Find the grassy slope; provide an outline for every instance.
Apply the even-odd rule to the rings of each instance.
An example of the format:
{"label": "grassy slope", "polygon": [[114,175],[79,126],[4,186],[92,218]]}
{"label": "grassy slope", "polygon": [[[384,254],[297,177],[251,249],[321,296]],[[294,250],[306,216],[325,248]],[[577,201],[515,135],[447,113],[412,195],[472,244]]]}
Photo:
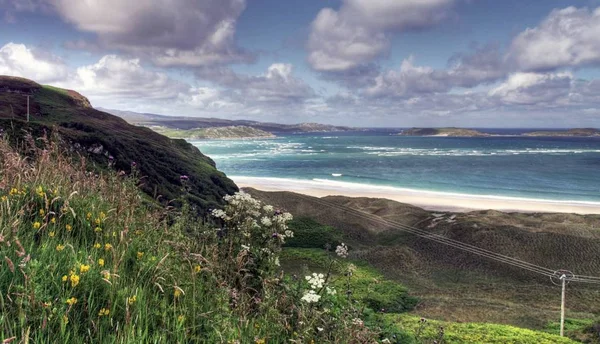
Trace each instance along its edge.
{"label": "grassy slope", "polygon": [[[312,217],[319,222],[336,228],[344,233],[344,240],[354,247],[352,258],[367,262],[382,272],[385,277],[402,283],[421,300],[415,311],[420,316],[448,321],[501,323],[536,329],[545,329],[549,322],[559,319],[560,288],[552,285],[548,279],[468,254],[391,229],[382,228],[362,219],[347,214],[331,211],[311,202],[311,198],[290,193],[271,193],[249,190],[256,197],[282,207],[300,216]],[[584,275],[600,276],[600,252],[597,248],[600,243],[600,217],[565,214],[509,214],[493,211],[486,211],[458,214],[452,223],[448,223],[450,213],[433,228],[429,228],[434,218],[430,213],[419,208],[391,201],[361,198],[327,197],[329,201],[362,210],[393,220],[412,225],[468,243],[544,266],[567,268]],[[600,312],[600,292],[592,286],[571,283],[567,295],[567,317],[581,319],[592,318]]]}
{"label": "grassy slope", "polygon": [[[28,80],[5,77],[0,77],[0,128],[13,133],[12,137],[21,137],[23,128],[33,132],[35,137],[41,135],[42,131],[54,128],[73,145],[78,144],[86,148],[102,145],[104,151],[100,154],[89,154],[90,159],[99,166],[107,166],[109,153],[115,158],[115,168],[129,172],[131,162],[136,162],[141,175],[145,176],[143,190],[153,197],[160,195],[166,200],[176,199],[181,192],[180,175],[189,175],[191,190],[189,200],[203,212],[222,203],[221,197],[237,190],[237,186],[222,173],[216,170],[214,162],[184,140],[174,140],[158,134],[147,128],[137,127],[129,124],[121,118],[91,108],[86,99],[75,92],[39,85]],[[26,94],[31,95],[31,123],[24,122],[27,109]]]}
{"label": "grassy slope", "polygon": [[251,138],[272,138],[276,136],[266,131],[246,126],[235,126],[219,127],[207,128],[187,129],[189,130],[181,129],[174,129],[163,127],[157,127],[155,126],[150,128],[161,134],[171,138],[188,139],[228,139]]}

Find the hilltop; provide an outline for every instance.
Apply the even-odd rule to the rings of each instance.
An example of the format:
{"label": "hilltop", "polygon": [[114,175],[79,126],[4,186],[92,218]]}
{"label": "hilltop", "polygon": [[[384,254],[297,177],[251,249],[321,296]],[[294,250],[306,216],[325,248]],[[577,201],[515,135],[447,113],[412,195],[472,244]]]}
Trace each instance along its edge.
{"label": "hilltop", "polygon": [[490,134],[484,133],[473,129],[457,128],[413,128],[401,131],[398,135],[403,136],[434,136],[457,137],[480,137],[491,136]]}
{"label": "hilltop", "polygon": [[172,129],[164,127],[152,126],[149,128],[161,134],[171,138],[192,139],[225,139],[268,138],[275,138],[276,136],[271,133],[256,128],[245,126],[234,126],[218,127],[189,129]]}
{"label": "hilltop", "polygon": [[[142,178],[142,189],[153,198],[160,196],[162,201],[168,201],[178,198],[182,191],[180,176],[185,175],[189,178],[189,201],[202,212],[221,205],[223,196],[237,191],[237,186],[221,172],[217,170],[214,161],[200,152],[197,148],[182,139],[170,139],[147,128],[135,126],[116,116],[94,109],[86,98],[76,92],[38,84],[33,81],[20,78],[0,76],[0,126],[14,141],[23,136],[23,130],[31,133],[34,138],[55,130],[74,153],[82,154],[100,170],[110,165],[129,174],[134,169]],[[27,104],[26,96],[30,96],[30,122],[26,122]]]}
{"label": "hilltop", "polygon": [[132,112],[109,109],[102,110],[120,117],[132,124],[151,127],[152,126],[164,127],[172,129],[188,130],[191,129],[218,127],[245,126],[253,128],[274,134],[309,132],[338,132],[356,130],[355,128],[314,123],[285,124],[262,122],[247,120],[230,120],[215,118],[187,117],[183,116],[170,116]]}

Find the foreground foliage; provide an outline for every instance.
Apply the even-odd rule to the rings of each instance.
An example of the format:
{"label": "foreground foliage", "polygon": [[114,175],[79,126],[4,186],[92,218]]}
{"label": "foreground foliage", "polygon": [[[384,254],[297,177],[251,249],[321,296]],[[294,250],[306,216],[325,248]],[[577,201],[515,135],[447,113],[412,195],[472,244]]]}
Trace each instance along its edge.
{"label": "foreground foliage", "polygon": [[[360,317],[362,313],[341,294],[336,295],[325,280],[315,282],[307,279],[285,280],[277,267],[282,243],[294,234],[285,225],[292,216],[257,202],[243,192],[227,197],[225,210],[215,211],[215,224],[204,224],[187,205],[180,211],[149,204],[139,192],[136,175],[113,172],[98,176],[87,172],[83,157],[76,166],[63,155],[53,142],[28,138],[28,158],[17,153],[4,141],[0,142],[0,273],[0,339],[33,343],[84,343],[233,342],[246,343],[375,342],[381,336],[365,326]],[[186,189],[186,177],[181,176],[182,190]]]}

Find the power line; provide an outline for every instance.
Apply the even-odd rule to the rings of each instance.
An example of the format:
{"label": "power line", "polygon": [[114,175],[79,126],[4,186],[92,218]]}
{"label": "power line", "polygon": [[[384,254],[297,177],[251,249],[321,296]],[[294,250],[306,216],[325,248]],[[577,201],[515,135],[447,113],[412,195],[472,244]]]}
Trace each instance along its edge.
{"label": "power line", "polygon": [[[391,220],[387,220],[375,215],[356,209],[335,204],[319,198],[314,198],[303,195],[300,196],[315,203],[342,211],[380,224],[407,232],[425,239],[433,241],[490,259],[551,278],[555,275],[556,270],[537,265],[512,257],[501,254],[469,244],[454,240],[438,234],[432,233]],[[600,277],[590,276],[575,276],[570,276],[569,281],[585,283],[600,284]]]}

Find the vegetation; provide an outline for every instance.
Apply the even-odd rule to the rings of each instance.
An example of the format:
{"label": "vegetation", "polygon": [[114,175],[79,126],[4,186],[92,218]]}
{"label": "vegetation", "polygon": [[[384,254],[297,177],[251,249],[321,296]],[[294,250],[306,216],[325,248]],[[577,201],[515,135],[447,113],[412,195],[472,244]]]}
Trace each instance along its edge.
{"label": "vegetation", "polygon": [[478,323],[451,323],[425,319],[413,316],[403,315],[389,315],[390,318],[406,330],[413,331],[417,340],[432,342],[436,340],[440,343],[452,344],[473,343],[500,344],[565,344],[578,343],[571,339],[541,332],[524,329],[506,325]]}
{"label": "vegetation", "polygon": [[[18,146],[18,139],[22,137],[24,130],[32,133],[35,137],[41,136],[46,132],[57,131],[61,136],[66,150],[84,155],[89,165],[101,170],[110,167],[130,173],[133,167],[143,176],[142,190],[153,199],[160,196],[163,202],[182,199],[180,176],[185,175],[189,177],[188,182],[189,190],[186,194],[187,200],[199,213],[206,213],[211,209],[223,204],[222,196],[238,191],[237,186],[222,173],[217,170],[213,161],[204,155],[195,147],[183,140],[174,140],[158,134],[147,128],[138,127],[130,124],[118,117],[93,109],[86,98],[73,91],[44,86],[25,79],[8,77],[0,77],[0,129],[9,134],[13,146]],[[27,104],[27,95],[30,95],[30,122],[26,122]]]}
{"label": "vegetation", "polygon": [[[39,139],[35,141],[30,137],[24,140],[27,157],[17,152],[5,141],[0,141],[0,254],[3,258],[0,274],[0,337],[7,342],[14,341],[34,343],[154,343],[161,342],[308,343],[312,342],[363,343],[386,339],[386,332],[376,325],[367,327],[361,317],[370,315],[363,305],[355,302],[352,293],[338,292],[331,273],[307,272],[306,278],[295,279],[282,276],[278,264],[282,242],[295,235],[286,225],[292,216],[265,205],[243,193],[225,197],[227,204],[223,210],[213,210],[213,224],[201,222],[187,204],[181,209],[150,207],[138,189],[137,171],[127,174],[108,171],[97,175],[90,173],[83,157],[75,164],[63,154],[56,140]],[[339,251],[340,258],[330,260],[330,266],[345,266],[340,260],[347,254]],[[351,281],[353,277],[347,273],[344,280]]]}
{"label": "vegetation", "polygon": [[565,130],[543,131],[539,131],[529,132],[522,135],[527,136],[556,136],[561,137],[565,136],[570,137],[596,137],[600,136],[600,130],[593,128],[575,128],[573,129]]}
{"label": "vegetation", "polygon": [[232,139],[255,138],[273,138],[277,137],[271,133],[255,128],[247,126],[233,126],[217,127],[188,129],[174,129],[158,126],[151,126],[150,128],[156,132],[171,138],[186,139]]}
{"label": "vegetation", "polygon": [[289,225],[295,234],[294,238],[287,239],[285,246],[289,247],[308,248],[318,248],[322,249],[336,247],[342,242],[342,232],[330,226],[325,226],[308,217],[304,217],[292,220]]}
{"label": "vegetation", "polygon": [[404,136],[441,136],[464,137],[473,137],[490,136],[490,134],[483,133],[479,131],[471,129],[459,128],[414,128],[408,129],[402,131],[399,135]]}

